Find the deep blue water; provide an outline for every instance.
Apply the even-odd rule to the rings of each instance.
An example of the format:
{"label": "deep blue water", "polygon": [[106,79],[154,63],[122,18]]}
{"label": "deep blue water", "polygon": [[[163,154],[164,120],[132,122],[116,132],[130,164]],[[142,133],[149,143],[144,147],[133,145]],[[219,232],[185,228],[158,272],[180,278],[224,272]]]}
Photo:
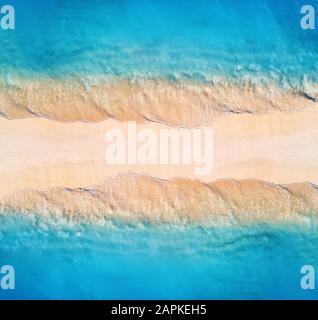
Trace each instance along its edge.
{"label": "deep blue water", "polygon": [[57,77],[75,76],[114,75],[122,77],[165,77],[171,79],[192,79],[207,81],[220,77],[276,82],[285,86],[301,85],[306,81],[318,81],[318,30],[301,30],[300,25],[300,9],[303,4],[313,4],[318,12],[318,0],[303,1],[299,0],[173,0],[46,0],[7,0],[16,7],[16,30],[12,31],[0,32],[0,74],[8,79],[15,75],[34,76],[46,75]]}
{"label": "deep blue water", "polygon": [[317,224],[280,226],[259,225],[205,228],[194,226],[161,225],[153,226],[145,224],[131,225],[110,221],[99,224],[61,222],[55,223],[45,223],[42,219],[2,216],[0,220],[0,265],[9,264],[14,265],[16,272],[16,290],[10,291],[0,290],[0,298],[9,299],[150,299],[248,299],[318,299],[318,290],[305,291],[300,288],[300,267],[308,263],[318,269],[318,241]]}

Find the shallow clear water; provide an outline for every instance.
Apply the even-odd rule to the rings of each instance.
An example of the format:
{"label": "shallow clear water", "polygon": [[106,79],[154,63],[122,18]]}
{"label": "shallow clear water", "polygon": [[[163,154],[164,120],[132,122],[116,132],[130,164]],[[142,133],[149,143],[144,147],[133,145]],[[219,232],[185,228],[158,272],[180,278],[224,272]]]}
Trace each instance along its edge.
{"label": "shallow clear water", "polygon": [[[285,86],[301,85],[308,81],[317,81],[318,67],[318,30],[301,30],[300,25],[302,0],[204,0],[200,1],[188,0],[169,1],[165,0],[127,0],[119,1],[92,0],[45,0],[9,0],[16,7],[16,31],[0,33],[0,68],[2,75],[9,79],[15,75],[48,75],[56,77],[74,76],[113,75],[124,77],[166,77],[172,80],[180,78],[207,81],[220,77],[276,82]],[[318,6],[318,0],[310,0],[311,4]]]}
{"label": "shallow clear water", "polygon": [[223,227],[205,228],[193,226],[159,225],[155,226],[146,224],[132,225],[110,221],[98,224],[60,222],[47,224],[41,219],[1,216],[0,221],[0,265],[9,264],[14,265],[16,272],[16,291],[0,291],[0,298],[25,299],[163,299],[229,299],[264,298],[279,299],[318,299],[318,290],[305,291],[300,288],[300,267],[305,264],[310,264],[318,268],[318,240],[317,225],[312,223],[302,227],[295,225],[284,226],[255,225],[247,227]]}

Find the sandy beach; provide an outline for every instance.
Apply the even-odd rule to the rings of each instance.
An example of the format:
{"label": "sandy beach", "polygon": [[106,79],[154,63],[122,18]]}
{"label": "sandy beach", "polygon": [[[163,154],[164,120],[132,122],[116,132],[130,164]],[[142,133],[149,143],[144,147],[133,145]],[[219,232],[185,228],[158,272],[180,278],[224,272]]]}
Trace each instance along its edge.
{"label": "sandy beach", "polygon": [[[316,126],[318,119],[318,111],[314,107],[302,111],[289,113],[277,112],[261,115],[243,114],[224,117],[207,127],[214,131],[213,152],[213,170],[210,175],[199,176],[195,174],[193,168],[194,164],[165,165],[161,164],[151,165],[110,165],[105,162],[105,155],[106,145],[105,136],[108,131],[114,128],[123,128],[126,123],[111,119],[96,123],[64,123],[42,118],[34,118],[10,120],[0,117],[0,142],[1,158],[0,175],[1,181],[0,192],[1,196],[25,189],[35,189],[40,190],[56,187],[76,188],[97,185],[108,177],[122,173],[133,172],[139,174],[146,174],[152,177],[166,179],[178,177],[201,180],[205,182],[210,182],[220,179],[256,179],[279,184],[286,184],[298,182],[305,182],[318,183],[318,150],[316,146],[318,142],[318,130]],[[168,127],[163,124],[149,122],[137,125],[137,129],[150,128],[157,131]]]}
{"label": "sandy beach", "polygon": [[218,80],[213,83],[199,83],[195,82],[173,83],[162,80],[138,80],[132,81],[116,79],[94,79],[94,81],[69,79],[61,80],[46,78],[36,80],[20,78],[14,79],[7,82],[0,82],[0,114],[5,117],[11,119],[34,117],[41,117],[64,122],[78,121],[89,122],[96,122],[108,119],[115,119],[120,121],[157,122],[175,126],[193,127],[207,125],[225,115],[250,113],[251,114],[264,114],[269,112],[282,111],[287,112],[303,110],[317,105],[318,95],[317,84],[307,85],[305,89],[285,89],[273,84],[253,84],[242,81]]}

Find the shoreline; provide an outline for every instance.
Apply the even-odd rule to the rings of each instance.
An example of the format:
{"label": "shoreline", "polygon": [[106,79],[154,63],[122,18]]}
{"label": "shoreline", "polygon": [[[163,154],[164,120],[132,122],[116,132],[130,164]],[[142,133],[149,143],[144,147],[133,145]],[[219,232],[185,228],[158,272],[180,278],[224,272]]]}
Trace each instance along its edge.
{"label": "shoreline", "polygon": [[44,190],[22,190],[0,198],[0,214],[18,214],[26,215],[35,214],[40,217],[77,220],[82,219],[93,222],[102,219],[114,219],[119,221],[130,222],[146,221],[152,224],[161,223],[193,223],[204,226],[236,224],[265,223],[309,223],[318,216],[318,186],[308,183],[298,183],[287,185],[278,185],[255,180],[244,180],[222,179],[209,184],[187,179],[177,179],[163,180],[144,175],[123,174],[107,178],[103,183],[93,187],[71,189],[67,188],[59,188]]}
{"label": "shoreline", "polygon": [[48,78],[40,80],[30,80],[25,79],[13,80],[8,84],[0,83],[0,115],[8,119],[21,119],[33,117],[54,120],[67,123],[80,121],[94,123],[110,119],[121,121],[135,121],[139,123],[152,122],[164,124],[171,126],[192,128],[204,125],[209,125],[226,115],[245,114],[265,114],[273,112],[291,112],[305,110],[318,105],[318,84],[307,84],[305,91],[280,88],[275,85],[268,85],[234,82],[224,80],[209,84],[189,83],[174,83],[161,80],[153,80],[133,81],[116,79],[108,81],[97,81],[87,84],[74,80],[60,80]]}

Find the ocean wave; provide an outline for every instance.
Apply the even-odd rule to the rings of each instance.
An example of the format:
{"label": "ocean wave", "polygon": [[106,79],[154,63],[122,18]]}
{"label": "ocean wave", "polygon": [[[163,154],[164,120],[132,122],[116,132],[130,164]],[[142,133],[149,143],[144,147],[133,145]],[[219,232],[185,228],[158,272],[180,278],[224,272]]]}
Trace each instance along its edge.
{"label": "ocean wave", "polygon": [[[317,265],[317,225],[304,226],[297,224],[284,224],[236,226],[208,228],[189,225],[183,227],[177,224],[136,225],[108,223],[104,225],[97,225],[93,223],[61,224],[50,224],[46,218],[12,215],[0,216],[0,254],[6,261],[14,266],[16,271],[16,290],[0,290],[1,299],[96,299],[135,298],[172,299],[176,297],[181,299],[202,298],[228,299],[232,298],[245,299],[265,298],[276,299],[314,299],[318,297],[314,290],[299,290],[300,267],[308,261],[313,265]],[[280,280],[273,279],[273,270]],[[205,279],[204,285],[199,279]]]}

